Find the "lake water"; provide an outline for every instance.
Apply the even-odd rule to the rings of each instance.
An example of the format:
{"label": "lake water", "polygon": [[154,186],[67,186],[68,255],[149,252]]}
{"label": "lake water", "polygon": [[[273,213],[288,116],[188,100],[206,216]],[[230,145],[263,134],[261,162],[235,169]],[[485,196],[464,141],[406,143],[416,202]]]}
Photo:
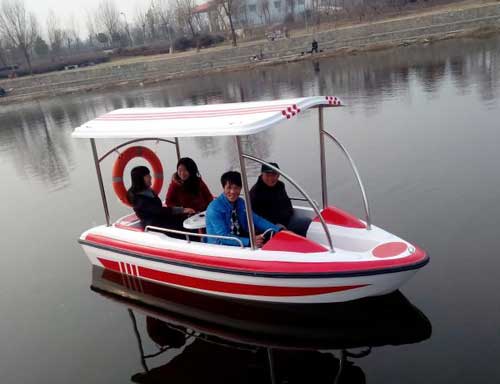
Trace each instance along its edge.
{"label": "lake water", "polygon": [[[144,370],[127,305],[91,291],[92,268],[76,240],[83,231],[104,221],[89,141],[71,139],[71,129],[109,110],[123,107],[170,106],[271,99],[315,95],[338,95],[348,107],[325,110],[327,128],[350,150],[363,178],[371,204],[374,223],[426,249],[432,261],[401,289],[404,297],[421,311],[433,332],[419,339],[410,328],[408,342],[396,343],[383,339],[366,357],[348,358],[350,372],[340,382],[399,383],[444,382],[497,382],[500,378],[500,228],[500,152],[500,39],[457,40],[334,59],[326,59],[169,82],[157,86],[60,97],[43,101],[0,107],[0,154],[2,235],[0,265],[0,383],[107,383],[142,382],[271,382],[266,351],[246,350],[244,344],[213,343],[201,338],[185,342],[153,359],[152,366],[167,366],[153,378],[137,375]],[[320,200],[318,142],[315,110],[244,141],[248,152],[276,161],[316,198]],[[340,363],[328,353],[279,351],[275,352],[275,383],[333,382]],[[218,193],[220,173],[237,165],[234,140],[226,138],[181,139],[181,153],[194,158],[213,193]],[[362,217],[361,197],[345,160],[331,146],[327,148],[330,202]],[[157,352],[150,322],[142,311],[134,312],[146,354]],[[163,159],[167,174],[175,170],[174,148],[153,145]],[[113,218],[128,212],[107,188]],[[108,188],[112,159],[102,164]],[[364,327],[370,337],[380,336],[384,329]],[[100,152],[112,146],[113,142],[98,143]],[[257,176],[257,165],[248,166],[251,176]],[[224,367],[231,366],[231,375],[223,374]]]}

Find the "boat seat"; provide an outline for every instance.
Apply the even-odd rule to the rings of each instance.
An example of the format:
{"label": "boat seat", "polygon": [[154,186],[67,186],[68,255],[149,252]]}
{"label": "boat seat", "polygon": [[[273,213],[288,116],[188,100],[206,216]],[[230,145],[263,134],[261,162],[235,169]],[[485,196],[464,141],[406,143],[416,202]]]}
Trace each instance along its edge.
{"label": "boat seat", "polygon": [[301,236],[306,237],[308,229],[313,219],[314,213],[307,210],[300,209],[294,208],[294,212],[288,224],[287,229]]}
{"label": "boat seat", "polygon": [[284,252],[307,253],[324,252],[328,250],[321,245],[304,237],[290,231],[284,230],[274,235],[262,248],[263,251],[280,251]]}
{"label": "boat seat", "polygon": [[115,227],[119,228],[124,229],[141,232],[144,232],[144,228],[141,223],[140,219],[137,217],[135,213],[132,213],[119,219],[114,225]]}

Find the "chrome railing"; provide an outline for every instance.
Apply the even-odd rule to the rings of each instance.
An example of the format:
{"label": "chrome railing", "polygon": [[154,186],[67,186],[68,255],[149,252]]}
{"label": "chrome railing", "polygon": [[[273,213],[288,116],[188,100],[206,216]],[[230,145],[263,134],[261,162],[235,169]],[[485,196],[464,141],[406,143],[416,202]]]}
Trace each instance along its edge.
{"label": "chrome railing", "polygon": [[296,182],[288,175],[278,168],[267,162],[263,160],[253,156],[245,154],[240,155],[244,158],[254,161],[263,165],[267,165],[271,169],[282,176],[296,188],[304,197],[315,212],[317,216],[320,221],[325,233],[328,243],[331,252],[334,252],[333,242],[327,225],[323,218],[319,209],[317,205],[302,187]]}
{"label": "chrome railing", "polygon": [[[298,197],[290,197],[288,198],[292,201],[297,201],[308,202],[308,200],[304,198]],[[313,199],[312,201],[317,205],[319,206],[318,202],[317,201]]]}
{"label": "chrome railing", "polygon": [[262,235],[263,236],[265,237],[267,234],[267,233],[271,233],[270,238],[272,238],[274,236],[275,232],[275,230],[271,228],[269,228],[263,232]]}
{"label": "chrome railing", "polygon": [[177,158],[180,159],[180,150],[178,138],[175,138],[175,141],[159,138],[141,138],[130,140],[114,147],[105,153],[103,156],[99,157],[94,138],[90,139],[95,166],[103,205],[106,221],[106,225],[110,227],[111,223],[110,214],[105,191],[102,175],[100,167],[100,163],[110,155],[115,152],[119,153],[118,150],[126,146],[137,142],[146,141],[166,142],[175,145],[176,149]]}
{"label": "chrome railing", "polygon": [[321,132],[328,137],[339,147],[346,157],[349,162],[354,173],[358,184],[362,194],[363,203],[365,212],[365,217],[368,231],[371,229],[371,220],[369,204],[366,192],[363,184],[358,170],[352,158],[347,150],[333,135],[323,129]]}
{"label": "chrome railing", "polygon": [[227,240],[231,240],[237,242],[241,248],[244,248],[243,242],[238,237],[228,236],[217,235],[203,234],[184,231],[169,229],[161,227],[151,226],[146,226],[145,229],[146,232],[150,230],[158,232],[167,233],[172,233],[181,235],[185,235],[187,243],[191,242],[190,236],[202,238],[211,238]]}
{"label": "chrome railing", "polygon": [[110,155],[114,152],[115,152],[119,151],[117,150],[131,144],[143,141],[152,141],[163,142],[173,144],[176,146],[176,153],[179,160],[180,156],[179,143],[177,138],[175,138],[175,141],[159,138],[138,138],[140,139],[136,139],[130,140],[115,147],[111,149],[98,159],[99,163],[101,162]]}

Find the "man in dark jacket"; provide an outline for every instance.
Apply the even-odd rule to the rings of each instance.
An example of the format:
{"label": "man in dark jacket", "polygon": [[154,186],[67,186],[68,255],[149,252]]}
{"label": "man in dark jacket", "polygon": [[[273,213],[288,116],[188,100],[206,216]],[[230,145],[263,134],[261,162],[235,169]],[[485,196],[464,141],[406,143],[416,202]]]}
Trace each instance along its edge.
{"label": "man in dark jacket", "polygon": [[[262,217],[275,224],[279,224],[286,227],[293,213],[291,201],[286,192],[285,187],[283,182],[279,181],[279,174],[266,165],[262,165],[261,173],[256,184],[252,188],[250,192],[251,202],[253,211]],[[275,167],[279,168],[276,163],[269,163]]]}

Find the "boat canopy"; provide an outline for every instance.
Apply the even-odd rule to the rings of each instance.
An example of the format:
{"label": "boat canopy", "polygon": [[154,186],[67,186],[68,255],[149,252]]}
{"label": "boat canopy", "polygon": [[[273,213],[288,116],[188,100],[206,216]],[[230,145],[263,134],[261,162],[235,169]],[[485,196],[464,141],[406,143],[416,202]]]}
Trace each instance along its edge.
{"label": "boat canopy", "polygon": [[83,138],[98,139],[113,138],[134,139],[150,137],[163,138],[182,137],[219,136],[241,136],[254,134],[272,127],[282,121],[292,118],[302,111],[319,106],[342,106],[341,100],[333,96],[317,96],[310,97],[269,101],[248,102],[162,108],[129,108],[115,110],[90,121],[75,129],[72,135],[75,138]]}

